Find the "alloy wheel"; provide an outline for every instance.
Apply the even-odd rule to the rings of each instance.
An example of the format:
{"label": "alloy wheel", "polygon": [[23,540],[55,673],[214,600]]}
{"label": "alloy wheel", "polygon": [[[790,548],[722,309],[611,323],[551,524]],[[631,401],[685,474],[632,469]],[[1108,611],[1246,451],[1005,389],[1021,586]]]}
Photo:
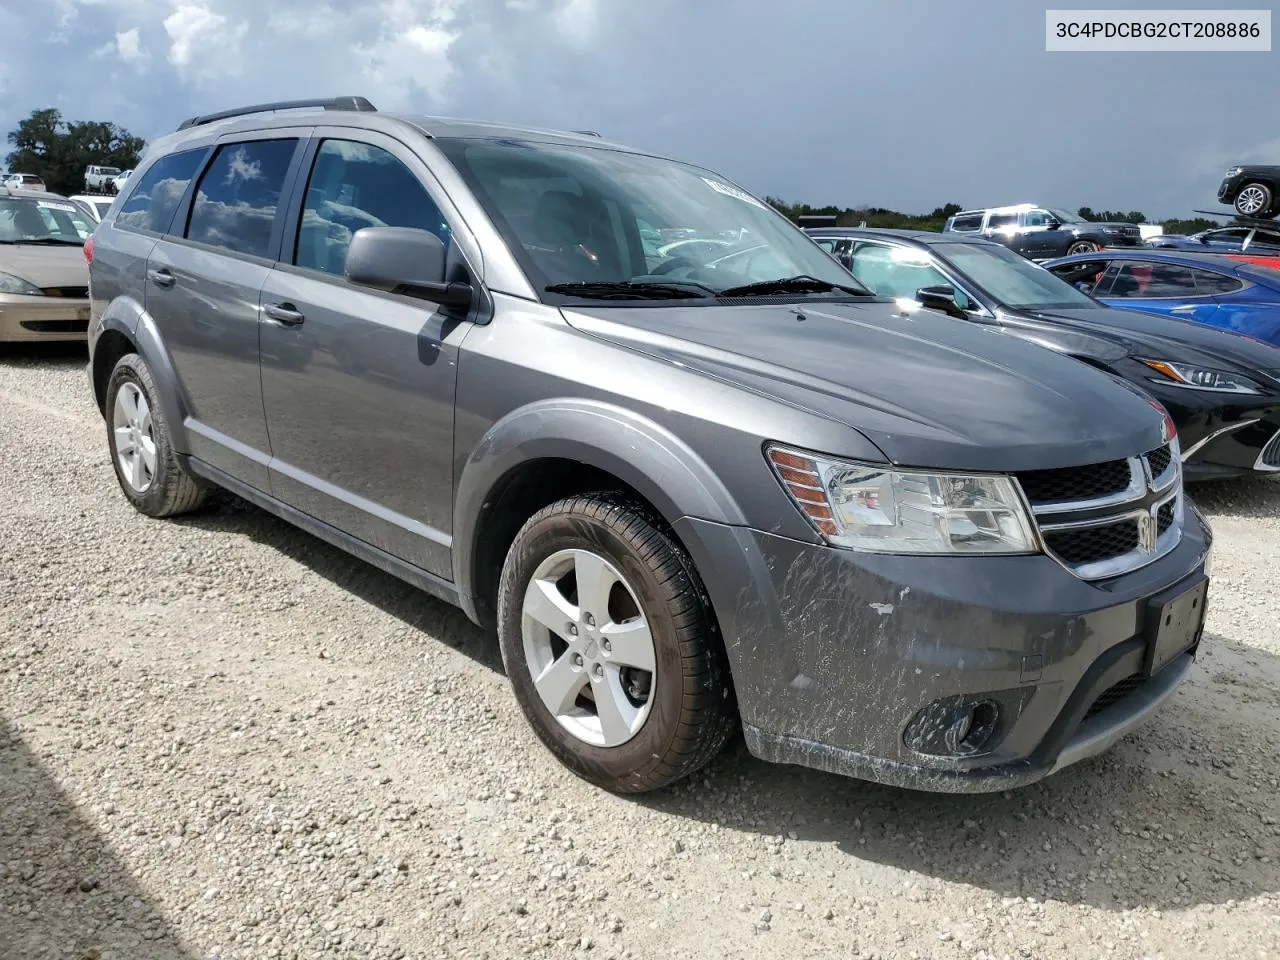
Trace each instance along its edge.
{"label": "alloy wheel", "polygon": [[572,549],[555,552],[538,566],[525,591],[522,608],[522,640],[527,666],[542,703],[564,729],[578,739],[593,746],[611,748],[627,743],[641,730],[651,710],[656,667],[656,651],[650,627],[631,586],[610,562],[588,550]]}
{"label": "alloy wheel", "polygon": [[154,480],[157,458],[151,413],[147,399],[135,382],[124,382],[117,391],[113,412],[113,426],[118,472],[135,494],[145,493]]}
{"label": "alloy wheel", "polygon": [[1250,185],[1241,190],[1236,200],[1235,206],[1240,213],[1246,215],[1251,215],[1259,213],[1265,205],[1268,199],[1264,190],[1256,185]]}

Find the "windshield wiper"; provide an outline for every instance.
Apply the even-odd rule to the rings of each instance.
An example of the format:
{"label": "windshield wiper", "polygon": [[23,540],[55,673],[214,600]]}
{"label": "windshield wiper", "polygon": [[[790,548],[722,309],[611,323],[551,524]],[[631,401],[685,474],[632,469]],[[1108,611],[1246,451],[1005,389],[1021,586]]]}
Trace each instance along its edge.
{"label": "windshield wiper", "polygon": [[638,283],[631,281],[576,281],[549,285],[543,288],[546,292],[563,294],[590,299],[644,299],[657,300],[704,298],[714,295],[710,289],[699,284],[678,282],[666,283]]}
{"label": "windshield wiper", "polygon": [[48,238],[27,239],[9,242],[25,245],[66,245],[83,246],[84,241],[47,237]]}
{"label": "windshield wiper", "polygon": [[866,297],[875,296],[871,292],[857,286],[831,283],[808,275],[799,275],[792,277],[763,281],[726,289],[719,292],[718,296],[730,298],[757,295],[800,293],[824,293],[836,290],[855,296]]}

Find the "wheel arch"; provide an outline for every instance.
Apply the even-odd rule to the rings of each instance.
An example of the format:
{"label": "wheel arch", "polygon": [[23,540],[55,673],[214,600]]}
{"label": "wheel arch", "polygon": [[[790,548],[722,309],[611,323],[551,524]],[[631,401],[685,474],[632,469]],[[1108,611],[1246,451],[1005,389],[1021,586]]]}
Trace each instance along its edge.
{"label": "wheel arch", "polygon": [[121,357],[130,352],[135,352],[146,362],[160,395],[156,398],[161,406],[170,430],[173,447],[179,453],[188,453],[184,424],[189,405],[181,387],[172,359],[152,318],[136,300],[121,298],[110,303],[104,313],[94,340],[91,355],[91,373],[94,397],[99,409],[105,416],[106,388],[112,371]]}
{"label": "wheel arch", "polygon": [[663,521],[671,538],[680,543],[674,527],[683,516],[732,525],[745,525],[746,519],[732,495],[703,459],[670,431],[635,412],[600,402],[576,400],[546,400],[521,408],[494,424],[461,467],[455,500],[453,569],[463,608],[470,618],[484,626],[493,625],[498,577],[509,545],[527,518],[556,499],[597,489],[618,489],[646,502]]}

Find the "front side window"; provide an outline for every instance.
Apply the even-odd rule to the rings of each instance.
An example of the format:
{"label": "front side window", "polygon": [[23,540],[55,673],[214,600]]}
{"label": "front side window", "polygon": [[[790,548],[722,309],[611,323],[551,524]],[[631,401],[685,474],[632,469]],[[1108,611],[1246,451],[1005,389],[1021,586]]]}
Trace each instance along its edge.
{"label": "front side window", "polygon": [[[861,283],[879,296],[915,299],[920,288],[936,286],[954,286],[953,282],[938,269],[927,252],[917,248],[871,242],[861,243],[853,253],[850,270]],[[961,291],[956,290],[957,303],[965,310],[978,309]]]}
{"label": "front side window", "polygon": [[310,172],[294,257],[295,265],[342,277],[348,247],[355,232],[363,227],[407,227],[428,230],[448,246],[451,228],[419,179],[399,159],[380,147],[353,141],[330,139],[321,144]]}
{"label": "front side window", "polygon": [[201,148],[173,154],[160,158],[137,180],[115,219],[116,225],[132,229],[161,233],[167,230],[187,188],[205,156],[205,150]]}
{"label": "front side window", "polygon": [[40,200],[16,197],[0,198],[0,244],[81,245],[95,229],[89,217],[72,202],[60,200]]}
{"label": "front side window", "polygon": [[[761,201],[706,170],[678,162],[604,148],[506,140],[441,139],[436,142],[481,201],[536,290],[552,303],[574,292],[565,284],[656,285],[688,289],[690,298],[704,298],[737,287],[804,276],[826,284],[854,286],[846,272],[791,222]],[[655,232],[664,242],[655,246],[650,239]]]}
{"label": "front side window", "polygon": [[1050,218],[1048,212],[1041,210],[1034,210],[1028,212],[1025,217],[1025,224],[1029,227],[1035,226],[1040,227],[1046,226]]}
{"label": "front side window", "polygon": [[1122,263],[1107,296],[1112,298],[1183,299],[1197,296],[1195,279],[1190,269],[1171,264],[1130,262]]}
{"label": "front side window", "polygon": [[289,166],[298,142],[294,139],[274,139],[221,145],[199,184],[192,206],[186,233],[187,239],[258,257],[270,257],[272,253],[270,245],[272,230]]}
{"label": "front side window", "polygon": [[1251,231],[1247,228],[1225,228],[1221,229],[1208,231],[1200,236],[1205,240],[1214,243],[1233,244],[1243,244]]}
{"label": "front side window", "polygon": [[1274,232],[1260,229],[1255,231],[1249,245],[1249,251],[1271,254],[1280,254],[1280,232]]}
{"label": "front side window", "polygon": [[948,244],[943,259],[999,303],[1014,309],[1029,309],[1098,307],[1094,300],[1048,270],[1038,266],[1003,246],[991,243],[964,243]]}

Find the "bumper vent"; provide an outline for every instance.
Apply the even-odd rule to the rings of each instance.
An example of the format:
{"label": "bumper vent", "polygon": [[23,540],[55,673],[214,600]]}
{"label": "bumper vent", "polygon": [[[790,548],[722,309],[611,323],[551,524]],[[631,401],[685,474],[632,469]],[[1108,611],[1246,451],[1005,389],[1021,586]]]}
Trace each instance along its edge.
{"label": "bumper vent", "polygon": [[89,295],[88,286],[74,286],[72,287],[55,287],[41,288],[44,295],[48,297],[52,297],[70,299],[87,299]]}
{"label": "bumper vent", "polygon": [[1255,465],[1255,469],[1268,470],[1280,470],[1280,430],[1266,443],[1262,450]]}
{"label": "bumper vent", "polygon": [[1120,701],[1134,692],[1145,682],[1145,677],[1139,673],[1135,673],[1121,680],[1101,693],[1088,710],[1083,719],[1087,720]]}
{"label": "bumper vent", "polygon": [[1148,564],[1174,549],[1181,537],[1183,503],[1179,451],[1176,439],[1141,456],[1078,467],[1020,473],[1016,476],[1032,509],[1047,552],[1082,579],[1099,579],[1119,575]]}

